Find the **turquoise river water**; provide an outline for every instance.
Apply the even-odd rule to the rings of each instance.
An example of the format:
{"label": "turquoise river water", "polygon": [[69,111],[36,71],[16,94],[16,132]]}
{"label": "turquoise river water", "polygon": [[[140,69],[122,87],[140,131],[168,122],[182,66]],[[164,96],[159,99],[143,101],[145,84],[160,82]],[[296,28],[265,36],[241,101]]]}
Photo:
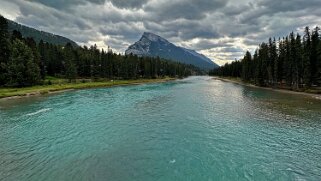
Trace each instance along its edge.
{"label": "turquoise river water", "polygon": [[0,100],[0,180],[10,181],[39,180],[137,180],[141,181],[160,180],[305,180],[321,180],[321,100],[309,96],[295,95],[255,88],[246,87],[213,79],[209,77],[191,77],[186,79],[163,83],[72,91],[52,95],[26,98],[17,100]]}

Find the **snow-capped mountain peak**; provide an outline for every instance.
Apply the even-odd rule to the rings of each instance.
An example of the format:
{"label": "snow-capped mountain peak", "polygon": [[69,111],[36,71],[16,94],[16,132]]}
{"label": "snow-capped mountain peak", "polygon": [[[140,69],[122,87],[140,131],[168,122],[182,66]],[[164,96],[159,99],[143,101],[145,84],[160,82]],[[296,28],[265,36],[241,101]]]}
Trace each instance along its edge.
{"label": "snow-capped mountain peak", "polygon": [[134,54],[140,56],[147,56],[158,57],[187,64],[191,64],[195,66],[199,67],[203,69],[211,69],[219,66],[205,56],[196,52],[196,51],[180,47],[175,45],[171,43],[167,40],[155,34],[147,32],[144,32],[142,36],[139,41],[128,47],[125,54]]}
{"label": "snow-capped mountain peak", "polygon": [[155,34],[148,32],[144,32],[141,39],[144,39],[145,38],[151,41],[156,42],[160,41],[164,42],[168,42],[167,40]]}

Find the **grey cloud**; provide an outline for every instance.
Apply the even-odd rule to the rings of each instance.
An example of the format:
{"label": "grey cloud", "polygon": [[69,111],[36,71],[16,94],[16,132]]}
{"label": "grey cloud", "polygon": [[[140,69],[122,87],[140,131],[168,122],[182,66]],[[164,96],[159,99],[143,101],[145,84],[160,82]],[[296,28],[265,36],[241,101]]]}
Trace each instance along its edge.
{"label": "grey cloud", "polygon": [[194,47],[194,49],[200,50],[212,48],[224,47],[225,46],[229,47],[233,45],[230,45],[223,42],[219,42],[217,43],[207,40],[202,40],[197,43],[195,43],[193,47]]}
{"label": "grey cloud", "polygon": [[257,46],[261,43],[258,43],[258,40],[254,39],[246,39],[242,41],[244,42],[243,43],[250,46]]}
{"label": "grey cloud", "polygon": [[251,5],[247,4],[243,5],[230,5],[226,6],[223,10],[222,8],[222,13],[225,15],[233,16],[238,15],[247,11],[248,11],[253,8]]}
{"label": "grey cloud", "polygon": [[[177,44],[200,51],[212,59],[231,60],[243,57],[244,50],[252,49],[263,41],[267,41],[269,37],[283,37],[292,31],[297,32],[299,27],[321,25],[320,0],[285,0],[281,1],[269,0],[163,0],[56,0],[1,0],[6,2],[4,6],[10,3],[19,7],[17,12],[13,12],[7,16],[15,17],[18,22],[46,31],[65,36],[83,44],[95,42],[103,43],[110,46],[119,52],[124,51],[128,45],[138,40],[144,31],[153,32]],[[8,11],[2,10],[0,12],[11,13]]]}
{"label": "grey cloud", "polygon": [[183,40],[187,40],[197,38],[219,38],[220,36],[220,34],[214,31],[212,30],[214,29],[207,30],[209,29],[204,29],[201,27],[196,27],[192,29],[186,29],[180,32],[179,37]]}
{"label": "grey cloud", "polygon": [[112,4],[120,8],[140,8],[149,1],[147,0],[111,0]]}
{"label": "grey cloud", "polygon": [[205,18],[207,12],[214,11],[220,8],[225,6],[227,1],[223,0],[210,0],[212,1],[204,0],[165,0],[163,1],[157,1],[157,3],[151,3],[147,4],[145,9],[144,10],[149,13],[150,13],[152,19],[160,21],[163,21],[177,19],[185,19],[192,20]]}
{"label": "grey cloud", "polygon": [[38,6],[32,6],[32,4],[23,2],[24,1],[18,1],[17,4],[19,5],[22,16],[17,17],[17,20],[22,23],[36,27],[48,27],[52,26],[57,28],[72,27],[77,28],[82,30],[84,29],[88,29],[90,26],[85,20],[81,19],[74,18],[74,16],[53,9],[40,7]]}
{"label": "grey cloud", "polygon": [[198,51],[210,49],[209,52],[236,52],[243,51],[242,49],[234,47],[233,42],[235,40],[222,40],[213,42],[212,40],[204,39],[203,39],[198,42],[191,45],[186,44],[182,44],[189,48],[194,49]]}
{"label": "grey cloud", "polygon": [[119,36],[128,41],[135,41],[142,35],[140,34],[146,30],[142,29],[133,23],[129,23],[119,22],[121,23],[117,23],[107,26],[101,26],[99,30],[100,33],[104,35]]}
{"label": "grey cloud", "polygon": [[58,9],[70,9],[70,7],[77,5],[83,5],[87,3],[102,4],[107,3],[105,2],[110,2],[115,6],[121,8],[132,8],[130,9],[140,8],[149,1],[147,0],[103,0],[29,0],[27,1],[40,3],[49,7],[52,7]]}
{"label": "grey cloud", "polygon": [[[263,0],[259,0],[258,3],[259,6],[261,6],[265,7],[269,9],[273,12],[279,12],[296,11],[304,9],[320,9],[321,3],[321,1],[319,0],[308,0],[310,1],[304,0],[287,0],[279,1],[267,0],[269,1]],[[308,13],[307,11],[306,13]]]}
{"label": "grey cloud", "polygon": [[119,37],[113,37],[109,39],[104,41],[105,44],[113,48],[114,49],[118,49],[116,50],[122,49],[120,50],[125,50],[124,47],[129,46],[129,43],[125,40]]}
{"label": "grey cloud", "polygon": [[67,37],[71,39],[80,43],[85,43],[97,36],[97,32],[90,32],[87,30],[91,27],[89,23],[82,19],[78,19],[73,16],[57,10],[36,5],[36,6],[27,2],[23,1],[17,1],[17,5],[19,5],[20,9],[21,16],[17,17],[16,20],[21,23],[38,29],[56,34]]}
{"label": "grey cloud", "polygon": [[195,38],[215,38],[220,37],[220,35],[216,30],[216,29],[209,24],[203,24],[198,21],[180,20],[175,20],[173,21],[169,21],[161,23],[148,22],[144,23],[145,28],[149,31],[156,33],[162,34],[166,34],[168,39],[172,39],[177,38],[183,41],[189,40]]}
{"label": "grey cloud", "polygon": [[90,3],[94,3],[101,4],[105,3],[105,0],[26,0],[32,2],[40,3],[46,6],[51,7],[58,9],[62,9],[69,8],[72,6],[83,4]]}
{"label": "grey cloud", "polygon": [[221,51],[226,52],[236,53],[237,52],[244,53],[243,49],[236,47],[225,47],[221,49]]}

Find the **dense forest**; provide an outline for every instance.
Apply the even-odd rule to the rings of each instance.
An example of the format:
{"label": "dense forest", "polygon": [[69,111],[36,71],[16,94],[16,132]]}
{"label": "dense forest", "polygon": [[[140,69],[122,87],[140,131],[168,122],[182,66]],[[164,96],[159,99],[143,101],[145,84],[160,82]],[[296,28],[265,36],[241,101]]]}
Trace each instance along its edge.
{"label": "dense forest", "polygon": [[174,77],[182,77],[191,75],[196,73],[200,73],[200,70],[191,65],[187,65],[158,58],[146,57],[139,57],[132,55],[122,55],[113,53],[111,50],[101,50],[97,49],[96,45],[89,47],[85,47],[74,46],[68,42],[65,46],[52,44],[42,41],[38,43],[32,38],[22,36],[20,32],[15,30],[12,32],[8,32],[8,22],[4,17],[0,16],[0,87],[7,86],[13,86],[17,87],[30,86],[39,84],[43,84],[46,76],[52,76],[66,78],[71,82],[77,78],[87,78],[96,79],[100,78],[115,79],[128,79],[151,78],[155,78],[167,76]]}
{"label": "dense forest", "polygon": [[241,77],[243,81],[250,82],[260,86],[285,86],[294,89],[307,88],[313,86],[321,86],[321,42],[319,34],[320,29],[317,27],[311,31],[306,26],[303,38],[299,34],[295,35],[293,32],[289,35],[281,39],[281,37],[277,40],[270,38],[268,43],[262,43],[252,56],[250,52],[247,52],[242,60],[233,62],[225,65],[217,69],[210,71],[210,75],[230,77]]}

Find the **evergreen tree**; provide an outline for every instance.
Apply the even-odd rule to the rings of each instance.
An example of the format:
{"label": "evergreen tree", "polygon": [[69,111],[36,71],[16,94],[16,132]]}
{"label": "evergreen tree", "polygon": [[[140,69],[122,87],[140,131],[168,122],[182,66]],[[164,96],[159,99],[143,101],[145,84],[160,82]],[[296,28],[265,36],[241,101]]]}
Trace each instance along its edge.
{"label": "evergreen tree", "polygon": [[36,62],[35,62],[31,58],[27,60],[26,67],[26,81],[24,81],[28,84],[26,85],[35,85],[40,82],[41,78],[40,69]]}
{"label": "evergreen tree", "polygon": [[295,69],[294,74],[296,86],[296,89],[299,89],[299,86],[303,84],[303,58],[302,49],[303,51],[301,36],[298,34],[297,34],[295,42],[295,55],[296,53],[295,62]]}
{"label": "evergreen tree", "polygon": [[317,49],[318,55],[317,61],[318,69],[317,68],[318,76],[317,80],[319,87],[321,84],[321,41],[319,41],[319,44]]}
{"label": "evergreen tree", "polygon": [[269,46],[269,55],[271,64],[270,65],[271,68],[270,68],[272,80],[272,84],[275,85],[279,80],[278,74],[279,68],[279,62],[278,58],[277,47],[275,37],[272,41],[272,39],[270,39]]}
{"label": "evergreen tree", "polygon": [[[28,86],[38,84],[44,79],[46,75],[64,77],[71,81],[75,80],[78,76],[82,77],[101,78],[133,79],[140,78],[156,78],[161,76],[182,77],[201,72],[199,69],[193,66],[174,62],[159,58],[149,57],[138,57],[135,55],[122,55],[113,53],[108,47],[108,52],[98,50],[96,45],[92,46],[88,49],[86,46],[82,47],[74,47],[69,43],[63,46],[46,43],[41,40],[38,45],[32,38],[24,38],[19,31],[12,31],[11,40],[7,29],[7,23],[4,18],[0,19],[0,68],[1,72],[0,77],[0,86]],[[239,67],[233,67],[233,75],[240,76]]]}
{"label": "evergreen tree", "polygon": [[243,80],[252,82],[255,84],[262,86],[273,86],[277,85],[282,86],[286,85],[289,88],[297,90],[310,87],[313,85],[317,86],[321,86],[321,41],[319,33],[320,29],[316,27],[311,34],[309,27],[306,26],[303,41],[299,33],[295,36],[293,32],[288,36],[282,39],[280,37],[278,43],[274,39],[270,38],[268,43],[262,43],[256,51],[252,59],[250,57],[250,53],[246,52],[245,56],[241,61],[241,67],[238,67],[238,61],[227,64],[215,70],[210,71],[210,75],[228,76],[237,77],[239,72]]}
{"label": "evergreen tree", "polygon": [[37,84],[41,79],[40,74],[40,70],[36,62],[34,62],[34,57],[32,51],[25,43],[18,39],[14,40],[13,40],[12,44],[11,55],[8,63],[6,76],[8,77],[8,84],[12,86],[28,86]]}
{"label": "evergreen tree", "polygon": [[274,65],[276,57],[276,48],[274,40],[273,42],[271,37],[270,39],[269,37],[268,52],[267,65],[267,69],[268,81],[270,85],[274,85],[275,80],[274,79],[274,67],[275,69]]}
{"label": "evergreen tree", "polygon": [[311,38],[310,31],[309,27],[306,27],[305,30],[305,32],[303,44],[304,48],[303,59],[304,70],[303,71],[303,77],[304,83],[308,88],[311,84],[311,59],[310,61],[311,55]]}
{"label": "evergreen tree", "polygon": [[286,74],[285,73],[286,68],[287,70],[286,59],[286,51],[285,40],[283,37],[282,41],[280,38],[279,42],[278,59],[278,74],[277,72],[279,81],[281,84],[284,82]]}
{"label": "evergreen tree", "polygon": [[10,55],[10,45],[8,29],[8,25],[7,21],[4,17],[0,15],[0,86],[3,86],[7,81],[6,75],[7,71],[7,63],[9,59]]}
{"label": "evergreen tree", "polygon": [[23,39],[22,35],[19,31],[15,30],[14,29],[11,36],[11,40],[13,41],[17,39],[23,41]]}
{"label": "evergreen tree", "polygon": [[255,70],[255,84],[258,85],[264,85],[264,80],[263,73],[264,69],[263,67],[262,60],[259,56],[259,50],[257,50],[254,55],[253,58],[253,59],[256,63]]}
{"label": "evergreen tree", "polygon": [[311,53],[310,57],[311,73],[311,83],[315,85],[317,85],[318,73],[319,75],[318,68],[318,49],[320,40],[319,31],[320,30],[319,27],[317,27],[313,30],[311,38]]}
{"label": "evergreen tree", "polygon": [[71,82],[75,80],[77,76],[77,70],[76,66],[74,62],[75,60],[75,56],[74,54],[72,45],[69,43],[68,42],[64,48],[64,57],[65,73],[65,77]]}
{"label": "evergreen tree", "polygon": [[41,75],[42,79],[44,79],[46,75],[45,59],[45,46],[43,40],[40,40],[39,44],[38,45],[39,57],[40,55],[39,60],[39,64],[41,71]]}
{"label": "evergreen tree", "polygon": [[242,61],[242,79],[246,81],[250,81],[251,77],[252,73],[251,75],[252,70],[251,69],[252,57],[249,51],[247,51]]}

